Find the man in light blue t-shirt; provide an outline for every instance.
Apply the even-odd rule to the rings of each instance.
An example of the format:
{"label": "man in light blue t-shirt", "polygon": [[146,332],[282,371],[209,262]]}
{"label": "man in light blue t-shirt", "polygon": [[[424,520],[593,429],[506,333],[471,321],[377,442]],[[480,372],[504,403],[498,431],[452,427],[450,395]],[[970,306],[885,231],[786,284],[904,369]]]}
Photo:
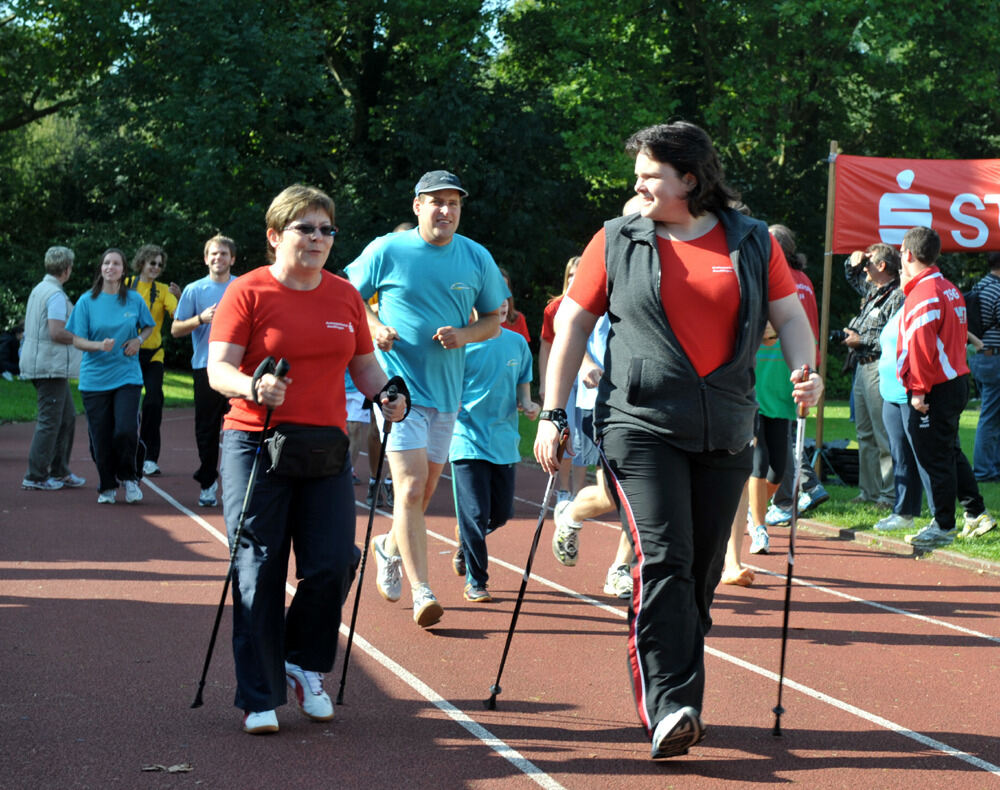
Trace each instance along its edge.
{"label": "man in light blue t-shirt", "polygon": [[217,473],[219,450],[219,434],[224,416],[229,406],[228,399],[211,388],[208,382],[207,363],[210,329],[216,308],[230,282],[236,278],[230,271],[236,260],[236,246],[233,240],[220,234],[207,241],[204,247],[204,260],[209,272],[207,276],[187,285],[182,292],[171,326],[171,335],[176,338],[191,335],[193,348],[192,365],[195,413],[195,433],[200,465],[193,476],[200,486],[199,507],[217,506]]}
{"label": "man in light blue t-shirt", "polygon": [[[412,587],[415,621],[423,628],[437,623],[444,612],[428,585],[424,511],[436,487],[447,458],[462,389],[465,345],[491,337],[499,326],[499,307],[510,293],[491,255],[483,246],[457,233],[463,198],[468,194],[454,174],[441,170],[425,173],[416,185],[413,209],[418,221],[417,228],[376,238],[344,271],[366,301],[378,293],[378,315],[369,308],[369,326],[380,361],[389,376],[399,375],[407,382],[413,409],[405,421],[395,426],[388,438],[387,451],[394,488],[393,526],[388,534],[374,537],[371,546],[378,568],[378,588],[385,599],[396,602],[402,595],[401,570],[404,566]],[[474,308],[479,317],[469,322]]]}

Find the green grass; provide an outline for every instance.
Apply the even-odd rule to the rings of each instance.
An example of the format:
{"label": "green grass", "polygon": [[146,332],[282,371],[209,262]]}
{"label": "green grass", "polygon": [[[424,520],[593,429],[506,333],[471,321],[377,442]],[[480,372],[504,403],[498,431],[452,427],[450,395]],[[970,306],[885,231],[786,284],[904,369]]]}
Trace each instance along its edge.
{"label": "green grass", "polygon": [[[37,413],[37,403],[35,387],[28,381],[15,380],[10,382],[0,377],[0,423],[34,421]],[[193,386],[190,372],[166,370],[164,377],[164,395],[166,408],[193,407]],[[71,379],[70,385],[78,415],[84,412],[76,381]]]}
{"label": "green grass", "polygon": [[[868,505],[856,504],[849,501],[858,495],[858,487],[840,485],[830,480],[823,483],[831,495],[831,499],[810,515],[811,519],[842,528],[872,532],[872,525],[886,514]],[[824,443],[847,438],[850,447],[857,448],[855,425],[849,420],[849,404],[845,401],[829,401],[824,407],[823,434]],[[1000,526],[985,535],[972,541],[956,540],[948,549],[968,556],[1000,563]],[[961,444],[967,456],[971,458],[978,416],[978,402],[970,402],[970,406],[962,415],[960,427]],[[537,424],[520,415],[520,451],[523,458],[533,459],[533,444]],[[1000,483],[980,483],[980,490],[989,511],[995,517],[1000,517]],[[816,420],[814,415],[807,421],[807,437],[815,438]],[[918,525],[928,522],[931,517],[925,503]],[[901,540],[905,531],[896,531],[882,534]],[[958,520],[961,525],[962,514],[959,507]]]}

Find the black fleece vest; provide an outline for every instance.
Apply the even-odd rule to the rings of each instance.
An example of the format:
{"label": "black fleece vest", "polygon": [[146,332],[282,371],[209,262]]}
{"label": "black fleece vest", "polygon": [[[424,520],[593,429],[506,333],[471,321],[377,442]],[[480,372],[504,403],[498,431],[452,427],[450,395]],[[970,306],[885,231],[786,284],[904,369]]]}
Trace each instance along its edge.
{"label": "black fleece vest", "polygon": [[[756,409],[754,365],[769,310],[767,284],[770,238],[765,224],[727,209],[719,214],[740,288],[737,339],[732,359],[702,378],[692,366],[671,327],[660,298],[660,265],[653,222],[636,214],[605,222],[605,254],[610,325],[605,362],[595,410],[595,428],[598,434],[607,426],[624,424],[660,435],[676,447],[689,452],[729,451],[736,452],[746,447],[753,437]],[[712,315],[698,317],[707,326],[714,320]]]}

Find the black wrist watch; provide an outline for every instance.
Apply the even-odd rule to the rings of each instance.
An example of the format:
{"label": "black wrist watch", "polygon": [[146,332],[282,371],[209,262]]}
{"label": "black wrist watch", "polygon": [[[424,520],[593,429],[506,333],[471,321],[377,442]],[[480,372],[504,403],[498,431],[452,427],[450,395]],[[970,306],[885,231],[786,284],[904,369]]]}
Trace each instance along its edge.
{"label": "black wrist watch", "polygon": [[556,409],[544,410],[540,412],[539,419],[553,422],[561,433],[569,429],[567,413],[564,409],[558,408]]}

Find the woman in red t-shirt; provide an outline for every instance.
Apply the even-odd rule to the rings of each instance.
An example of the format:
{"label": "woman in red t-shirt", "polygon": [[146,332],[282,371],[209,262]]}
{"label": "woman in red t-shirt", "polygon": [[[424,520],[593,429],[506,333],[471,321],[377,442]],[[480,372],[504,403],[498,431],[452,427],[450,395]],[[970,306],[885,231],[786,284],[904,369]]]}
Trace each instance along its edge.
{"label": "woman in red t-shirt", "polygon": [[[211,327],[207,373],[212,387],[232,400],[224,423],[221,460],[224,515],[231,544],[237,529],[268,410],[273,410],[273,423],[346,428],[345,368],[361,393],[381,404],[385,418],[396,422],[404,416],[406,399],[385,397],[386,375],[376,361],[361,296],[348,282],[324,270],[335,233],[333,200],[319,190],[295,184],[277,196],[266,213],[269,266],[258,268],[232,282],[219,303]],[[234,559],[233,586],[233,639],[237,687],[235,705],[244,711],[243,730],[254,734],[278,731],[275,709],[286,701],[286,678],[303,713],[316,721],[333,718],[333,705],[322,687],[322,675],[334,665],[343,600],[359,557],[354,544],[355,516],[352,476],[345,443],[343,465],[339,472],[319,477],[279,474],[269,469],[263,453]],[[267,356],[286,359],[290,369],[283,379],[270,374],[252,378],[257,367]],[[286,616],[284,602],[290,547],[295,551],[298,585]]]}
{"label": "woman in red t-shirt", "polygon": [[593,326],[605,311],[611,320],[605,366],[594,414],[609,482],[636,553],[628,651],[638,711],[656,759],[682,754],[703,738],[704,638],[711,623],[709,608],[721,574],[724,550],[739,497],[751,467],[755,404],[752,371],[764,326],[769,319],[777,331],[793,376],[795,401],[807,406],[816,403],[823,387],[817,375],[802,377],[802,365],[814,366],[814,341],[783,257],[764,225],[729,208],[738,197],[727,185],[709,136],[697,126],[681,122],[642,129],[628,140],[627,149],[634,157],[639,213],[609,221],[586,248],[573,283],[559,310],[560,325],[549,360],[544,406],[535,444],[536,459],[550,475],[559,469],[557,453],[565,402]]}

